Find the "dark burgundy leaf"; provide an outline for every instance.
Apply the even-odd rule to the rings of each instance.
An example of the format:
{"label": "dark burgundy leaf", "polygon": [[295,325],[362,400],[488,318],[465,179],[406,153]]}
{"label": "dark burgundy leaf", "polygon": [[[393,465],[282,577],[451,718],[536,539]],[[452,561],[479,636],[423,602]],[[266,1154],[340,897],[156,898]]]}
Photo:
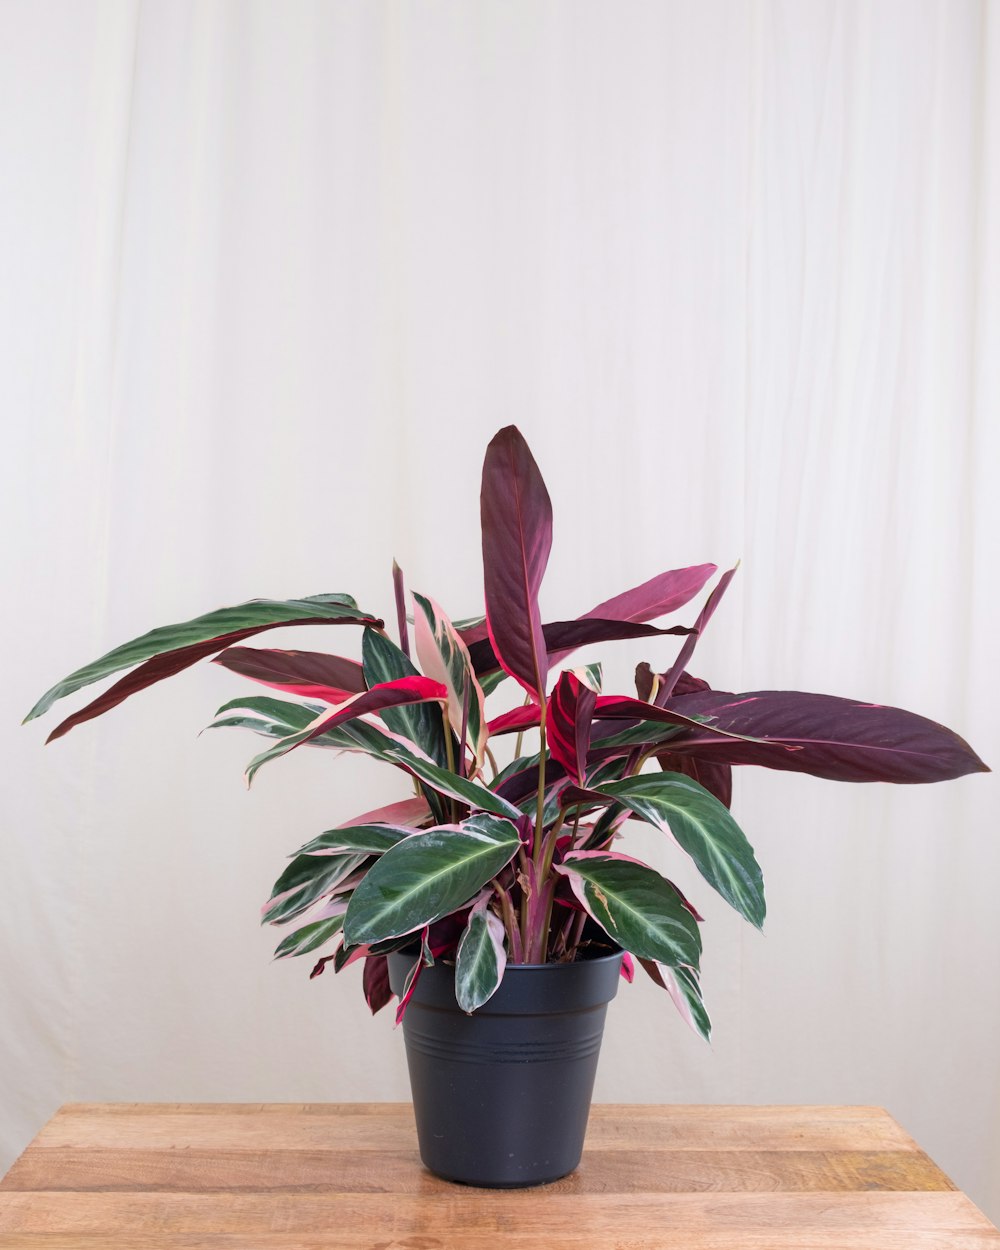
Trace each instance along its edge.
{"label": "dark burgundy leaf", "polygon": [[[658,678],[661,686],[667,674],[654,674],[648,662],[643,662],[636,666],[635,675],[635,683],[639,699],[645,702],[649,701],[652,691],[654,676]],[[693,676],[683,670],[678,677],[674,689],[675,695],[687,694],[710,688],[709,683]]]}
{"label": "dark burgundy leaf", "polygon": [[724,573],[710,595],[696,621],[694,631],[685,641],[674,663],[664,676],[656,695],[656,703],[663,707],[674,692],[677,683],[696,646],[698,639],[703,632],[737,570],[738,565]]}
{"label": "dark burgundy leaf", "polygon": [[264,684],[304,698],[330,699],[332,692],[339,692],[342,699],[367,689],[361,664],[348,658],[313,652],[236,646],[228,648],[211,661],[241,675]]}
{"label": "dark burgundy leaf", "polygon": [[[944,780],[988,769],[967,743],[950,729],[904,710],[831,696],[790,691],[763,691],[738,694],[716,691],[705,691],[671,699],[669,711],[707,719],[705,731],[691,730],[670,740],[670,753],[690,755],[718,764],[752,764],[843,781],[917,783]],[[713,731],[751,735],[757,742],[717,736]]]}
{"label": "dark burgundy leaf", "polygon": [[[577,620],[551,622],[542,626],[545,645],[549,654],[566,654],[582,646],[608,641],[668,635],[685,636],[694,633],[691,628],[679,626],[660,628],[649,624],[592,618],[584,618]],[[471,643],[469,653],[477,676],[494,671],[499,665],[490,639]]]}
{"label": "dark burgundy leaf", "polygon": [[370,955],[365,958],[362,980],[365,999],[373,1015],[387,1005],[393,997],[389,984],[388,959],[386,955]]}
{"label": "dark burgundy leaf", "polygon": [[490,641],[500,665],[536,699],[544,700],[548,667],[538,603],[538,593],[548,560],[552,538],[552,510],[545,484],[525,440],[515,426],[507,426],[496,435],[487,448],[482,477],[481,510],[486,615]]}
{"label": "dark burgundy leaf", "polygon": [[692,778],[700,784],[728,808],[732,806],[732,770],[731,765],[701,758],[695,755],[685,755],[669,751],[662,751],[657,754],[657,760],[664,771],[681,773]]}

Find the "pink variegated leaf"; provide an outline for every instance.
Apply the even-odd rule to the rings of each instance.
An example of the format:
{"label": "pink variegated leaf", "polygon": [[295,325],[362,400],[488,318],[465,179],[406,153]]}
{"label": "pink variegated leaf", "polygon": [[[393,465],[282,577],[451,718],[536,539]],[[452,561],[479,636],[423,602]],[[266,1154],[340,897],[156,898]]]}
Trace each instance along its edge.
{"label": "pink variegated leaf", "polygon": [[597,694],[587,686],[572,672],[564,672],[560,676],[551,697],[547,726],[547,742],[553,758],[563,765],[568,777],[578,785],[584,785],[591,725],[598,698]]}
{"label": "pink variegated leaf", "polygon": [[706,1041],[710,1041],[711,1031],[711,1022],[704,1005],[697,970],[683,966],[672,968],[651,960],[639,960],[640,964],[654,982],[667,991],[682,1017],[692,1030]]}
{"label": "pink variegated leaf", "polygon": [[401,800],[364,813],[342,823],[337,827],[344,828],[370,824],[385,824],[405,826],[417,826],[429,817],[430,813],[426,799],[420,796]]}
{"label": "pink variegated leaf", "polygon": [[433,599],[414,592],[414,633],[417,655],[426,676],[444,685],[448,692],[448,716],[452,730],[461,738],[463,723],[467,740],[473,751],[474,765],[471,776],[475,777],[482,769],[488,735],[483,691],[475,676],[467,648],[447,616]]}
{"label": "pink variegated leaf", "polygon": [[472,907],[457,950],[455,981],[456,1000],[461,1009],[470,1014],[485,1003],[499,988],[507,962],[504,927],[500,919],[489,907],[491,892],[486,892]]}
{"label": "pink variegated leaf", "polygon": [[329,703],[340,703],[351,696],[367,689],[361,664],[346,658],[313,652],[236,646],[227,649],[215,657],[212,662],[267,686],[304,698],[317,698]]}
{"label": "pink variegated leaf", "polygon": [[406,657],[410,659],[410,652],[406,611],[405,586],[403,573],[397,562],[393,560],[393,581],[400,649]]}
{"label": "pink variegated leaf", "polygon": [[622,961],[620,968],[620,976],[629,984],[633,983],[635,974],[635,970],[632,956],[627,952],[623,952]]}
{"label": "pink variegated leaf", "polygon": [[545,484],[525,440],[515,426],[509,426],[500,431],[488,446],[483,468],[481,510],[485,600],[489,638],[499,665],[539,702],[544,701],[548,662],[537,597],[549,556],[552,538],[552,510]]}
{"label": "pink variegated leaf", "polygon": [[252,760],[245,773],[248,785],[262,765],[283,755],[342,723],[353,720],[367,713],[413,704],[434,701],[444,702],[448,694],[441,684],[419,676],[378,684],[319,715],[303,730],[284,738]]}
{"label": "pink variegated leaf", "polygon": [[433,966],[434,959],[428,944],[428,927],[422,931],[420,952],[405,979],[402,992],[395,1016],[395,1023],[397,1027],[402,1023],[408,1006],[415,991],[423,968],[427,966]]}
{"label": "pink variegated leaf", "polygon": [[492,736],[521,731],[539,726],[541,714],[539,705],[533,702],[528,702],[513,709],[499,716],[488,722],[488,734]]}

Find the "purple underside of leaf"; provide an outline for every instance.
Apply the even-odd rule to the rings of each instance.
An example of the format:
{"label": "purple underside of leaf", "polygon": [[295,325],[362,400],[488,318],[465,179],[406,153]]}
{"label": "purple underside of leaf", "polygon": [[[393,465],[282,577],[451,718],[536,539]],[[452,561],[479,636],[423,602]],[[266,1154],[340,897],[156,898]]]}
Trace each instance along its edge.
{"label": "purple underside of leaf", "polygon": [[732,803],[732,765],[724,763],[719,763],[692,755],[682,755],[665,750],[657,753],[657,761],[663,771],[680,773],[691,778],[700,784],[729,809]]}
{"label": "purple underside of leaf", "polygon": [[[717,764],[750,764],[844,781],[914,783],[939,781],[989,769],[965,741],[948,728],[908,711],[832,696],[791,691],[762,691],[739,694],[716,691],[704,691],[671,699],[668,710],[707,719],[711,728],[687,731],[670,740],[669,749],[672,754],[694,755]],[[755,741],[721,737],[711,731],[751,735]]]}
{"label": "purple underside of leaf", "polygon": [[76,726],[100,715],[121,703],[134,694],[166,678],[176,674],[204,658],[266,630],[306,625],[355,624],[381,624],[376,619],[360,616],[336,621],[321,617],[275,622],[239,630],[155,656],[144,662],[110,687],[107,691],[80,710],[64,720],[50,733],[46,741],[50,742],[62,736]]}
{"label": "purple underside of leaf", "polygon": [[[586,618],[578,620],[551,622],[542,626],[545,648],[550,656],[562,656],[582,646],[604,642],[656,636],[684,636],[693,632],[690,628],[679,626],[660,628],[652,625],[626,621]],[[469,644],[470,658],[477,676],[494,671],[500,666],[489,638]]]}
{"label": "purple underside of leaf", "polygon": [[482,542],[487,626],[493,651],[502,667],[536,698],[543,699],[547,672],[547,658],[538,605],[538,593],[548,560],[552,538],[552,512],[548,492],[526,442],[514,425],[501,430],[489,444],[483,466],[481,501]]}
{"label": "purple underside of leaf", "polygon": [[393,997],[389,982],[388,961],[386,955],[368,955],[365,959],[363,974],[363,991],[368,1005],[373,1015],[387,1005]]}
{"label": "purple underside of leaf", "polygon": [[258,682],[304,698],[327,698],[334,692],[336,702],[367,689],[361,664],[348,658],[313,652],[234,646],[215,656],[212,662]]}
{"label": "purple underside of leaf", "polygon": [[695,627],[690,636],[686,638],[672,666],[664,676],[656,695],[655,702],[663,707],[674,692],[678,680],[693,653],[699,639],[719,604],[738,568],[738,564],[724,573],[706,601],[695,623]]}
{"label": "purple underside of leaf", "polygon": [[619,619],[623,621],[644,622],[673,612],[688,603],[702,588],[718,567],[710,563],[662,573],[635,587],[599,604],[584,615],[585,618]]}

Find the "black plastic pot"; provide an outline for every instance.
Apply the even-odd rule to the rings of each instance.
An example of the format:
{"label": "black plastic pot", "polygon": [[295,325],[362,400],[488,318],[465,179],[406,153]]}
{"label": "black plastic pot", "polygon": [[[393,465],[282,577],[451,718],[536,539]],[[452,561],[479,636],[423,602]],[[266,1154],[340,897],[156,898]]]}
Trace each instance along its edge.
{"label": "black plastic pot", "polygon": [[[498,992],[471,1016],[459,1010],[454,994],[454,968],[441,962],[423,970],[406,1011],[403,1026],[421,1158],[430,1171],[451,1181],[493,1188],[525,1187],[553,1181],[576,1169],[580,1161],[608,1003],[617,993],[622,955],[618,952],[570,964],[509,965]],[[389,956],[390,987],[399,995],[416,956],[398,952]]]}

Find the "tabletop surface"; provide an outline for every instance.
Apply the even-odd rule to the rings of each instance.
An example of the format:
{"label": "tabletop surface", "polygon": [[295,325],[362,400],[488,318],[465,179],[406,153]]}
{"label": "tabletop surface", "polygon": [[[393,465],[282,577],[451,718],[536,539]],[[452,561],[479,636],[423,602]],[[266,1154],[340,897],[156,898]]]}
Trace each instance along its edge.
{"label": "tabletop surface", "polygon": [[494,1250],[498,1247],[597,1247],[624,1250],[929,1250],[1000,1250],[1000,1233],[883,1109],[868,1107],[761,1107],[597,1105],[592,1110],[583,1163],[575,1174],[539,1189],[495,1191],[452,1185],[430,1175],[420,1164],[409,1104],[79,1104],[61,1108],[0,1183],[0,1249],[9,1250],[311,1250],[361,1246],[374,1250]]}

